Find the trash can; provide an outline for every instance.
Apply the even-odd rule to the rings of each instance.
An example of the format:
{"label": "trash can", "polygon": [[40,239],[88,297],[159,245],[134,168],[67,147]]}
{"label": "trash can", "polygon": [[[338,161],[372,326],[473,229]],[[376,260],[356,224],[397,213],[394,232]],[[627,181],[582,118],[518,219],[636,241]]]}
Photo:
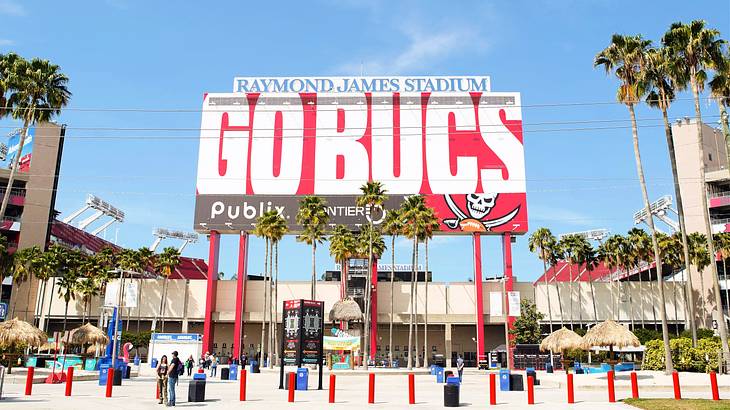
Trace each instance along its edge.
{"label": "trash can", "polygon": [[227,380],[239,380],[237,379],[238,371],[238,365],[236,364],[231,364],[229,367],[229,379]]}
{"label": "trash can", "polygon": [[132,366],[128,365],[124,368],[124,373],[123,378],[126,379],[130,379],[131,375],[131,367]]}
{"label": "trash can", "polygon": [[444,383],[444,368],[440,368],[437,370],[436,377],[436,382],[439,383]]}
{"label": "trash can", "polygon": [[523,391],[524,389],[523,378],[521,374],[510,374],[509,376],[510,390],[513,391]]}
{"label": "trash can", "polygon": [[158,359],[156,358],[152,358],[150,362],[151,369],[152,368],[157,368],[158,364]]}
{"label": "trash can", "polygon": [[188,394],[188,402],[201,402],[205,401],[205,390],[206,380],[194,379],[189,381]]}
{"label": "trash can", "polygon": [[254,360],[253,359],[250,363],[250,372],[253,373],[260,373],[260,369],[258,361]]}
{"label": "trash can", "polygon": [[207,378],[206,374],[204,373],[196,373],[194,374],[193,375],[193,380],[206,380]]}
{"label": "trash can", "polygon": [[458,377],[456,376],[451,376],[446,379],[446,384],[451,384],[460,385],[460,381]]}
{"label": "trash can", "polygon": [[444,407],[459,407],[459,385],[451,384],[446,384],[444,387]]}
{"label": "trash can", "polygon": [[230,372],[229,368],[225,367],[222,367],[221,370],[220,375],[220,379],[223,380],[228,380],[229,378],[229,372]]}
{"label": "trash can", "polygon": [[99,386],[105,386],[107,382],[108,372],[108,371],[111,366],[110,364],[106,363],[101,363],[99,367]]}
{"label": "trash can", "polygon": [[298,368],[297,371],[296,386],[296,390],[308,390],[308,368]]}
{"label": "trash can", "polygon": [[500,369],[499,375],[500,381],[500,391],[510,391],[510,373],[509,369]]}
{"label": "trash can", "polygon": [[533,368],[528,367],[527,369],[526,367],[526,377],[532,377],[535,386],[537,386],[541,384],[537,378],[537,375],[535,369]]}
{"label": "trash can", "polygon": [[454,375],[453,371],[449,370],[445,370],[444,373],[444,382],[445,382],[447,378]]}
{"label": "trash can", "polygon": [[141,361],[140,357],[137,355],[135,355],[134,360],[134,364],[135,366],[139,366]]}
{"label": "trash can", "polygon": [[431,375],[435,375],[437,374],[437,370],[439,366],[435,365],[430,365],[430,373]]}

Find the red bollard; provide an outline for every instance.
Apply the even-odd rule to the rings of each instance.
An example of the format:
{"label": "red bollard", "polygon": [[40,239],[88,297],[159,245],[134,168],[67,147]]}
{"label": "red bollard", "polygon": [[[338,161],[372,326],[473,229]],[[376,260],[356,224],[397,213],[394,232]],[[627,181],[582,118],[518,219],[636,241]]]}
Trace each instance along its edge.
{"label": "red bollard", "polygon": [[368,402],[370,404],[374,404],[375,392],[375,374],[370,372],[369,377]]}
{"label": "red bollard", "polygon": [[296,382],[296,375],[294,372],[290,372],[289,375],[289,379],[288,402],[294,402]]}
{"label": "red bollard", "polygon": [[32,387],[34,372],[34,366],[33,368],[32,366],[27,368],[27,374],[25,390],[25,395],[30,396],[32,393]]}
{"label": "red bollard", "polygon": [[413,373],[408,374],[409,394],[409,404],[415,404],[415,378]]}
{"label": "red bollard", "polygon": [[570,404],[574,403],[574,393],[573,378],[573,374],[568,373],[567,376],[567,395],[568,403]]}
{"label": "red bollard", "polygon": [[716,401],[720,400],[716,373],[714,371],[710,372],[710,376],[712,395],[712,400]]}
{"label": "red bollard", "polygon": [[527,376],[527,389],[528,405],[533,405],[534,403],[534,381],[532,376]]}
{"label": "red bollard", "polygon": [[246,401],[246,379],[247,373],[245,369],[241,369],[240,376],[240,386],[239,397],[239,401]]}
{"label": "red bollard", "polygon": [[681,393],[679,381],[679,377],[678,373],[675,369],[672,373],[673,382],[674,390],[674,395],[676,400],[680,400],[681,398]]}
{"label": "red bollard", "polygon": [[65,392],[65,396],[71,396],[72,390],[73,375],[74,371],[74,367],[70,366],[67,371],[67,375]]}
{"label": "red bollard", "polygon": [[496,405],[496,374],[492,373],[491,372],[489,376],[490,386],[490,405]]}
{"label": "red bollard", "polygon": [[336,382],[336,378],[335,374],[330,374],[329,387],[329,403],[335,403],[335,398]]}
{"label": "red bollard", "polygon": [[614,403],[616,401],[615,398],[614,374],[614,373],[613,369],[607,372],[608,390],[608,400],[610,403]]}
{"label": "red bollard", "polygon": [[639,393],[637,376],[636,372],[631,372],[630,376],[631,378],[632,398],[637,399],[639,398]]}
{"label": "red bollard", "polygon": [[156,400],[159,400],[160,398],[160,394],[159,385],[156,381],[155,385],[156,383]]}
{"label": "red bollard", "polygon": [[108,370],[106,388],[106,392],[105,397],[109,398],[112,397],[112,393],[114,374],[114,370],[113,368],[109,368]]}

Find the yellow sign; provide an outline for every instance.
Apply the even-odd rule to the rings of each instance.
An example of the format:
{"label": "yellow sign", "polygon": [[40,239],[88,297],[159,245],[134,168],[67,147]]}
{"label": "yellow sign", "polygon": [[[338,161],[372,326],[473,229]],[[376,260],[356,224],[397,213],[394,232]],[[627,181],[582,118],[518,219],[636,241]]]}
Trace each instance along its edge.
{"label": "yellow sign", "polygon": [[332,337],[324,336],[324,350],[347,350],[352,351],[356,350],[360,348],[360,337]]}

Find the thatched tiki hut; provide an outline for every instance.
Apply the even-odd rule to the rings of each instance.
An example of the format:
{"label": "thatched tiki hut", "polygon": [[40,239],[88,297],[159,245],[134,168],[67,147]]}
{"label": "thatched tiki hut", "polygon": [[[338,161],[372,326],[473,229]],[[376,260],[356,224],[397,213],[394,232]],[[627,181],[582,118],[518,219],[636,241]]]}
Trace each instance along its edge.
{"label": "thatched tiki hut", "polygon": [[105,332],[89,323],[87,323],[71,331],[72,334],[70,343],[77,345],[93,344],[104,345],[108,344],[109,339]]}
{"label": "thatched tiki hut", "polygon": [[[9,352],[8,356],[18,356],[12,353],[16,348],[24,346],[39,346],[47,340],[46,334],[42,331],[34,326],[24,321],[20,320],[17,318],[0,323],[0,351]],[[13,360],[9,360],[8,374],[10,372]]]}
{"label": "thatched tiki hut", "polygon": [[564,370],[568,373],[570,360],[566,356],[566,352],[570,350],[582,348],[583,342],[583,338],[571,330],[564,327],[550,334],[540,343],[540,351],[556,351],[561,353],[562,357],[561,363],[562,362]]}
{"label": "thatched tiki hut", "polygon": [[587,350],[594,346],[609,347],[609,358],[608,363],[613,367],[617,360],[613,359],[613,347],[623,348],[630,346],[636,347],[640,345],[639,339],[626,327],[611,320],[607,320],[590,329],[583,338],[583,348]]}
{"label": "thatched tiki hut", "polygon": [[335,302],[329,314],[329,321],[340,321],[345,322],[350,321],[361,320],[363,314],[358,304],[351,298],[348,298]]}

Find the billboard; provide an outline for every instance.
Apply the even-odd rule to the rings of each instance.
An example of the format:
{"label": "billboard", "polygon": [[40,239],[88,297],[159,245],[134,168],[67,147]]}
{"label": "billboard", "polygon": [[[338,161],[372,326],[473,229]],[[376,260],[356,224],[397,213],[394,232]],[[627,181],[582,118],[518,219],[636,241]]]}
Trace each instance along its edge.
{"label": "billboard", "polygon": [[319,364],[321,359],[323,342],[324,309],[324,303],[320,301],[304,300],[289,300],[283,302],[282,318],[283,322],[282,337],[282,359],[285,365]]}
{"label": "billboard", "polygon": [[[369,77],[251,78],[234,78],[234,93],[206,94],[203,101],[196,193],[195,229],[202,232],[214,230],[224,233],[252,230],[257,218],[266,210],[275,209],[289,222],[291,231],[297,232],[295,217],[301,195],[319,195],[326,199],[331,225],[343,224],[355,227],[369,222],[380,223],[388,209],[396,208],[408,195],[423,194],[441,221],[441,231],[446,233],[505,232],[523,233],[527,231],[526,189],[520,94],[512,92],[491,92],[489,77]],[[383,209],[374,210],[372,215],[355,203],[361,186],[369,180],[381,181],[390,197]]]}
{"label": "billboard", "polygon": [[[19,149],[22,129],[18,129],[8,135],[8,151],[3,160],[0,160],[0,168],[6,169],[10,169]],[[19,165],[18,171],[23,172],[29,172],[31,160],[32,156],[35,130],[34,127],[30,127],[24,143]]]}

